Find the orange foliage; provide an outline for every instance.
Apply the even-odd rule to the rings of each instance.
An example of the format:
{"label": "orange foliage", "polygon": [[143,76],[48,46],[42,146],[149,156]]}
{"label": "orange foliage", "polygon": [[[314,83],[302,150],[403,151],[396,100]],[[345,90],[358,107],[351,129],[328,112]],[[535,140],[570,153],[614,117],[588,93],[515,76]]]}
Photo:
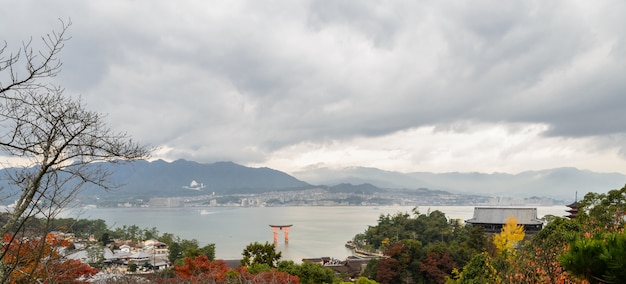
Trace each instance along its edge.
{"label": "orange foliage", "polygon": [[531,246],[523,250],[520,250],[518,255],[511,262],[511,269],[512,273],[506,277],[510,283],[550,283],[561,284],[588,283],[575,278],[569,274],[557,261],[556,256],[561,254],[567,250],[567,245],[560,247],[547,248],[547,250],[538,246]]}
{"label": "orange foliage", "polygon": [[49,265],[46,269],[48,279],[52,279],[51,283],[85,283],[87,282],[78,281],[79,278],[83,277],[87,278],[94,275],[98,272],[98,269],[90,266],[77,260],[65,260],[67,261],[60,262],[53,265]]}
{"label": "orange foliage", "polygon": [[280,272],[275,269],[271,269],[270,271],[260,272],[256,275],[248,273],[246,267],[240,267],[238,270],[241,279],[245,280],[245,283],[255,283],[260,284],[265,283],[288,284],[299,284],[299,277],[284,272]]}
{"label": "orange foliage", "polygon": [[59,248],[66,247],[70,244],[68,241],[58,239],[52,234],[48,234],[43,240],[39,239],[19,239],[6,233],[3,238],[5,244],[2,249],[3,256],[2,261],[8,266],[13,268],[9,277],[9,283],[15,283],[32,282],[36,281],[45,283],[56,282],[71,283],[81,283],[77,279],[82,276],[89,277],[97,273],[97,269],[93,268],[88,265],[76,260],[66,260],[59,254]]}
{"label": "orange foliage", "polygon": [[[244,266],[240,267],[236,270],[229,269],[223,260],[210,261],[205,255],[200,255],[194,258],[187,257],[183,265],[177,266],[174,269],[176,275],[192,283],[217,283],[228,282],[228,280],[237,280],[243,283],[258,283],[256,284],[269,283],[299,284],[299,277],[280,272],[275,269],[265,272],[261,272],[257,274],[250,274]],[[169,279],[174,281],[175,284],[176,279]]]}
{"label": "orange foliage", "polygon": [[181,266],[176,266],[174,270],[176,274],[186,279],[190,279],[190,280],[207,278],[214,279],[218,281],[222,281],[224,280],[229,269],[224,261],[220,260],[210,261],[206,255],[200,255],[194,258],[187,257],[183,265]]}

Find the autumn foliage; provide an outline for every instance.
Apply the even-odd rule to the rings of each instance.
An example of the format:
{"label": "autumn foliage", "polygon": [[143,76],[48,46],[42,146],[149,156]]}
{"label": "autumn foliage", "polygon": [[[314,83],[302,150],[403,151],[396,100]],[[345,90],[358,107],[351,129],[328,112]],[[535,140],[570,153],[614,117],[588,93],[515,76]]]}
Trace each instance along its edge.
{"label": "autumn foliage", "polygon": [[227,273],[229,269],[224,261],[218,260],[214,261],[210,261],[205,255],[200,255],[194,258],[187,257],[183,265],[175,267],[176,274],[186,279],[190,279],[190,280],[207,278],[214,279],[217,281],[223,281],[226,277]]}
{"label": "autumn foliage", "polygon": [[517,219],[513,216],[509,216],[506,220],[503,226],[500,234],[495,235],[493,241],[498,252],[500,253],[504,253],[515,254],[515,245],[524,239],[525,233],[523,225],[519,225]]}
{"label": "autumn foliage", "polygon": [[437,253],[439,252],[432,251],[427,254],[425,258],[422,262],[420,266],[420,270],[425,276],[425,278],[430,280],[434,283],[443,284],[448,276],[449,276],[450,272],[457,268],[457,265],[449,252]]}
{"label": "autumn foliage", "polygon": [[76,260],[65,260],[60,253],[61,249],[70,245],[67,241],[56,239],[53,234],[48,234],[44,239],[38,239],[18,238],[13,235],[5,234],[3,238],[4,244],[2,251],[2,261],[10,274],[8,278],[9,283],[29,283],[33,282],[46,283],[84,283],[78,279],[85,279],[97,273],[98,269],[90,267],[89,265]]}
{"label": "autumn foliage", "polygon": [[299,284],[299,277],[272,269],[254,274],[249,272],[244,265],[235,270],[228,268],[225,262],[221,260],[210,261],[205,255],[200,255],[195,257],[187,257],[183,264],[174,268],[176,276],[182,278],[179,280],[173,279],[169,279],[168,283],[177,283],[183,281],[194,283],[256,283],[261,284],[266,283],[295,284]]}

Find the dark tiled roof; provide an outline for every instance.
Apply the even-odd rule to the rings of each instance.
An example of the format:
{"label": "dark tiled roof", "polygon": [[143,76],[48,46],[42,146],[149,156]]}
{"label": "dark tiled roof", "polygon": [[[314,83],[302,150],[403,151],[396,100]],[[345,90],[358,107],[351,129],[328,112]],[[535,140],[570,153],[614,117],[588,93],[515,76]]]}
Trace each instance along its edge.
{"label": "dark tiled roof", "polygon": [[523,225],[535,225],[544,224],[541,220],[537,218],[537,208],[524,208],[502,207],[475,207],[473,218],[466,220],[466,223],[477,224],[505,224],[508,217],[513,216],[517,219],[518,224]]}

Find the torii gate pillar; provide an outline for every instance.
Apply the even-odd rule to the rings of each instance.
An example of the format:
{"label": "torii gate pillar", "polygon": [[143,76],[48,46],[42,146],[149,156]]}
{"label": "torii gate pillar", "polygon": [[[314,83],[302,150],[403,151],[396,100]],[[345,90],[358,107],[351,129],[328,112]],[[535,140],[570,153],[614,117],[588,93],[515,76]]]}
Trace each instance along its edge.
{"label": "torii gate pillar", "polygon": [[289,237],[288,233],[292,225],[268,225],[272,228],[273,234],[273,240],[275,245],[277,245],[278,241],[278,232],[279,230],[284,232],[284,239],[285,243],[288,243],[289,239]]}

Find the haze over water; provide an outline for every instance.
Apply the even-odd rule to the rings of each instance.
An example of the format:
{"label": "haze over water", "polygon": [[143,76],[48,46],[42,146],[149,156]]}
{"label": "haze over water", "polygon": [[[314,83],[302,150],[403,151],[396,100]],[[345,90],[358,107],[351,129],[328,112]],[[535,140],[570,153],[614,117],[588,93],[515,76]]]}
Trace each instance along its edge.
{"label": "haze over water", "polygon": [[[78,216],[67,217],[90,219],[102,219],[113,228],[134,225],[144,228],[156,227],[160,233],[171,233],[185,239],[197,239],[202,247],[210,242],[216,244],[216,259],[240,259],[243,249],[252,242],[273,242],[273,233],[268,225],[294,225],[289,233],[289,245],[284,244],[282,232],[279,232],[278,250],[282,252],[282,259],[300,262],[302,258],[322,257],[326,256],[342,259],[352,254],[344,247],[345,243],[357,234],[362,233],[370,226],[376,225],[380,214],[394,214],[400,212],[411,212],[414,206],[389,206],[377,207],[343,206],[332,207],[323,206],[319,207],[195,207],[173,208],[104,208],[86,209]],[[448,218],[466,220],[473,216],[474,206],[419,206],[420,213],[437,210],[444,212]],[[539,218],[549,214],[559,216],[565,216],[566,206],[537,206]]]}

